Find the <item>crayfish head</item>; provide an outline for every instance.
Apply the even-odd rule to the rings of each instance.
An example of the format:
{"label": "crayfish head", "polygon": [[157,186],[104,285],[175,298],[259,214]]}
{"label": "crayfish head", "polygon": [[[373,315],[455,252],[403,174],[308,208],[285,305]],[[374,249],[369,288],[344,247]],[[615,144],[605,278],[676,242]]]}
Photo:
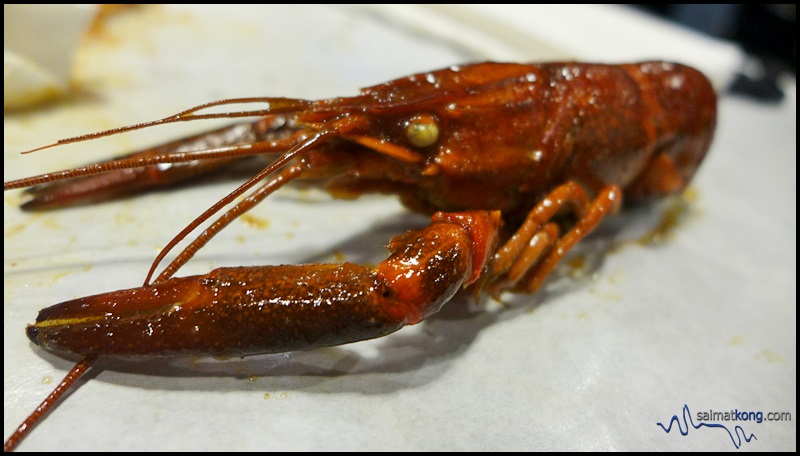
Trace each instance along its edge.
{"label": "crayfish head", "polygon": [[[380,182],[400,183],[406,199],[415,200],[411,206],[451,211],[474,209],[512,209],[518,206],[522,191],[535,194],[545,184],[528,177],[547,168],[548,154],[536,147],[541,141],[542,124],[547,122],[549,112],[543,112],[542,103],[519,97],[521,89],[526,93],[542,90],[543,75],[537,76],[534,66],[488,63],[452,67],[399,79],[364,89],[359,96],[318,101],[296,113],[297,124],[319,132],[326,131],[345,142],[336,142],[335,149],[343,154],[348,151],[348,144],[356,143],[366,148],[368,153],[359,155],[357,168],[348,174],[369,184]],[[398,191],[397,185],[383,185],[378,191]]]}

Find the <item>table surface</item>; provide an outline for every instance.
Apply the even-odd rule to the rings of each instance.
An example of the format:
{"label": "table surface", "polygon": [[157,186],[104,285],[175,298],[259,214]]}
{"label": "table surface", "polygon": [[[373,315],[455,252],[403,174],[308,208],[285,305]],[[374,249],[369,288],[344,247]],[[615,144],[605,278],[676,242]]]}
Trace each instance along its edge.
{"label": "table surface", "polygon": [[[192,359],[129,362],[105,360],[22,444],[20,450],[366,450],[734,450],[796,450],[796,421],[768,420],[768,413],[796,411],[796,82],[787,80],[785,101],[772,105],[726,95],[720,98],[717,138],[686,199],[637,209],[605,223],[582,246],[587,265],[560,268],[543,291],[534,295],[503,295],[502,302],[456,297],[439,315],[382,339],[315,351],[224,360]],[[21,157],[18,152],[64,137],[164,116],[210,99],[257,95],[314,98],[354,94],[358,88],[403,75],[480,58],[464,48],[406,29],[369,12],[352,8],[271,6],[248,9],[160,7],[135,10],[113,19],[77,56],[78,93],[59,104],[4,115],[4,180],[75,166],[203,128],[210,124],[157,128]],[[32,346],[22,332],[40,308],[70,298],[139,285],[158,249],[189,220],[236,184],[222,181],[90,207],[35,214],[19,212],[20,191],[4,194],[4,435],[8,437],[71,367],[71,362]],[[334,261],[375,262],[390,236],[425,223],[424,217],[411,215],[391,196],[368,196],[355,201],[337,201],[316,190],[293,187],[280,192],[219,235],[181,273],[189,275],[220,266]],[[661,244],[644,246],[635,241],[680,206],[680,221]],[[726,426],[690,428],[709,412],[763,412],[763,420],[715,421]],[[679,418],[669,434],[660,428],[675,416]]]}

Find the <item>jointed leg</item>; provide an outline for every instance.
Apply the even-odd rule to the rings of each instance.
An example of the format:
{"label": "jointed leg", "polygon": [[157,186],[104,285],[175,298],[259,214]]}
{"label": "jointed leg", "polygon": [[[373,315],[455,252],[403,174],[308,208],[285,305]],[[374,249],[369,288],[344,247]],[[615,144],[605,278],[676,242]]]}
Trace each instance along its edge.
{"label": "jointed leg", "polygon": [[561,237],[556,245],[542,261],[537,265],[520,285],[527,291],[532,293],[540,287],[549,274],[573,246],[595,229],[607,214],[616,212],[620,208],[622,193],[618,186],[606,186],[588,207],[585,214],[568,233]]}
{"label": "jointed leg", "polygon": [[[491,293],[496,294],[501,291],[512,287],[532,292],[539,288],[549,274],[569,250],[580,240],[591,232],[607,214],[617,211],[621,203],[622,193],[619,187],[611,185],[604,187],[594,199],[590,201],[582,187],[574,182],[568,182],[556,188],[533,208],[523,224],[507,243],[498,251],[490,266],[487,276]],[[562,236],[558,238],[558,227],[550,221],[556,213],[569,205],[578,219],[572,228]]]}
{"label": "jointed leg", "polygon": [[531,270],[559,239],[560,230],[557,224],[553,223],[548,223],[543,226],[531,237],[529,242],[522,249],[504,274],[493,282],[490,287],[490,291],[495,294],[501,290],[514,288]]}

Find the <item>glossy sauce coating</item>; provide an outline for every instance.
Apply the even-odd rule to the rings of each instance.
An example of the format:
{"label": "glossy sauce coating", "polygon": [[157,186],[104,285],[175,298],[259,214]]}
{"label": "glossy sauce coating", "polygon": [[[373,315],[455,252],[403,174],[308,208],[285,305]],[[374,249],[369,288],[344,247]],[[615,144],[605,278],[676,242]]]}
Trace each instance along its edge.
{"label": "glossy sauce coating", "polygon": [[[170,185],[245,157],[266,156],[269,164],[234,191],[220,199],[169,242],[156,259],[142,287],[77,299],[46,308],[26,331],[31,341],[49,350],[86,356],[4,445],[12,449],[98,356],[169,356],[202,355],[239,356],[309,349],[383,336],[437,312],[458,290],[471,285],[478,295],[482,290],[535,292],[568,251],[620,207],[623,200],[658,197],[684,189],[707,153],[716,123],[716,96],[706,77],[690,67],[666,62],[608,65],[567,62],[523,64],[485,62],[418,74],[364,89],[356,96],[314,101],[283,98],[230,99],[204,104],[159,120],[66,139],[40,149],[162,124],[207,118],[260,116],[259,120],[146,149],[124,159],[5,182],[4,190],[34,186],[27,209],[48,208],[111,198],[153,186]],[[332,194],[351,197],[367,192],[396,193],[409,208],[434,214],[430,226],[395,237],[389,245],[390,257],[372,269],[352,264],[289,265],[217,269],[206,275],[178,278],[173,275],[219,231],[276,190],[294,179],[324,179]],[[208,220],[214,220],[180,252],[151,283],[152,274],[167,253],[194,230]],[[268,106],[254,111],[208,114],[204,109],[254,101]]]}
{"label": "glossy sauce coating", "polygon": [[493,250],[499,223],[499,214],[468,213],[460,216],[451,214],[438,215],[429,227],[399,236],[390,244],[391,256],[372,270],[356,264],[290,265],[217,269],[206,275],[172,279],[159,284],[76,299],[42,310],[35,324],[27,327],[27,336],[36,344],[58,352],[77,353],[88,356],[151,356],[200,355],[241,356],[264,353],[278,353],[333,345],[384,336],[408,324],[414,324],[436,311],[468,281],[473,281],[488,260],[487,253]]}
{"label": "glossy sauce coating", "polygon": [[[331,185],[365,191],[390,187],[414,208],[427,207],[443,210],[485,209],[526,210],[559,183],[570,179],[579,182],[593,193],[609,183],[622,187],[630,198],[654,197],[682,190],[695,172],[712,140],[716,115],[716,94],[705,76],[690,67],[672,63],[650,62],[626,65],[602,65],[578,63],[522,64],[481,63],[416,75],[363,90],[368,100],[364,104],[389,105],[371,116],[367,128],[379,133],[381,140],[397,144],[409,144],[402,129],[409,111],[426,113],[437,120],[440,140],[424,150],[422,162],[400,167],[396,161],[376,159],[373,154],[354,165],[347,175],[334,179]],[[674,160],[675,167],[658,164],[661,153]],[[656,181],[666,173],[676,174],[668,183]]]}

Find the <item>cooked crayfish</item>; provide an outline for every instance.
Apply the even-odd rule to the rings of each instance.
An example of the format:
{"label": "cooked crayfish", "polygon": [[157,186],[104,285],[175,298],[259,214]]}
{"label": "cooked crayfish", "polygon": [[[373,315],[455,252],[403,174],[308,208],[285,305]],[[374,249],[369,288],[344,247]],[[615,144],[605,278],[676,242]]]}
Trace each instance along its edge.
{"label": "cooked crayfish", "polygon": [[[528,64],[479,63],[414,75],[364,89],[358,96],[317,101],[277,98],[235,99],[206,104],[157,121],[64,140],[56,144],[81,141],[158,124],[207,118],[259,116],[258,120],[174,142],[105,163],[4,183],[4,190],[34,186],[28,208],[37,209],[102,199],[156,185],[168,184],[246,156],[273,156],[265,168],[188,225],[159,255],[142,287],[77,299],[44,309],[26,331],[31,341],[49,350],[87,357],[5,445],[12,448],[46,408],[99,356],[245,355],[310,349],[384,336],[437,312],[458,290],[470,286],[474,292],[535,291],[567,251],[621,205],[621,200],[658,197],[683,190],[709,149],[715,125],[716,96],[706,77],[694,69],[674,63],[649,62],[621,65],[570,63]],[[176,271],[218,231],[276,190],[294,179],[324,179],[334,195],[354,196],[367,192],[396,193],[409,208],[434,214],[430,226],[393,238],[388,259],[372,268],[347,263],[223,268],[201,276],[172,278]],[[151,277],[165,254],[201,224],[230,205],[228,209],[173,260],[151,284]],[[264,109],[226,113],[204,113],[207,107],[251,102],[265,103]]]}

